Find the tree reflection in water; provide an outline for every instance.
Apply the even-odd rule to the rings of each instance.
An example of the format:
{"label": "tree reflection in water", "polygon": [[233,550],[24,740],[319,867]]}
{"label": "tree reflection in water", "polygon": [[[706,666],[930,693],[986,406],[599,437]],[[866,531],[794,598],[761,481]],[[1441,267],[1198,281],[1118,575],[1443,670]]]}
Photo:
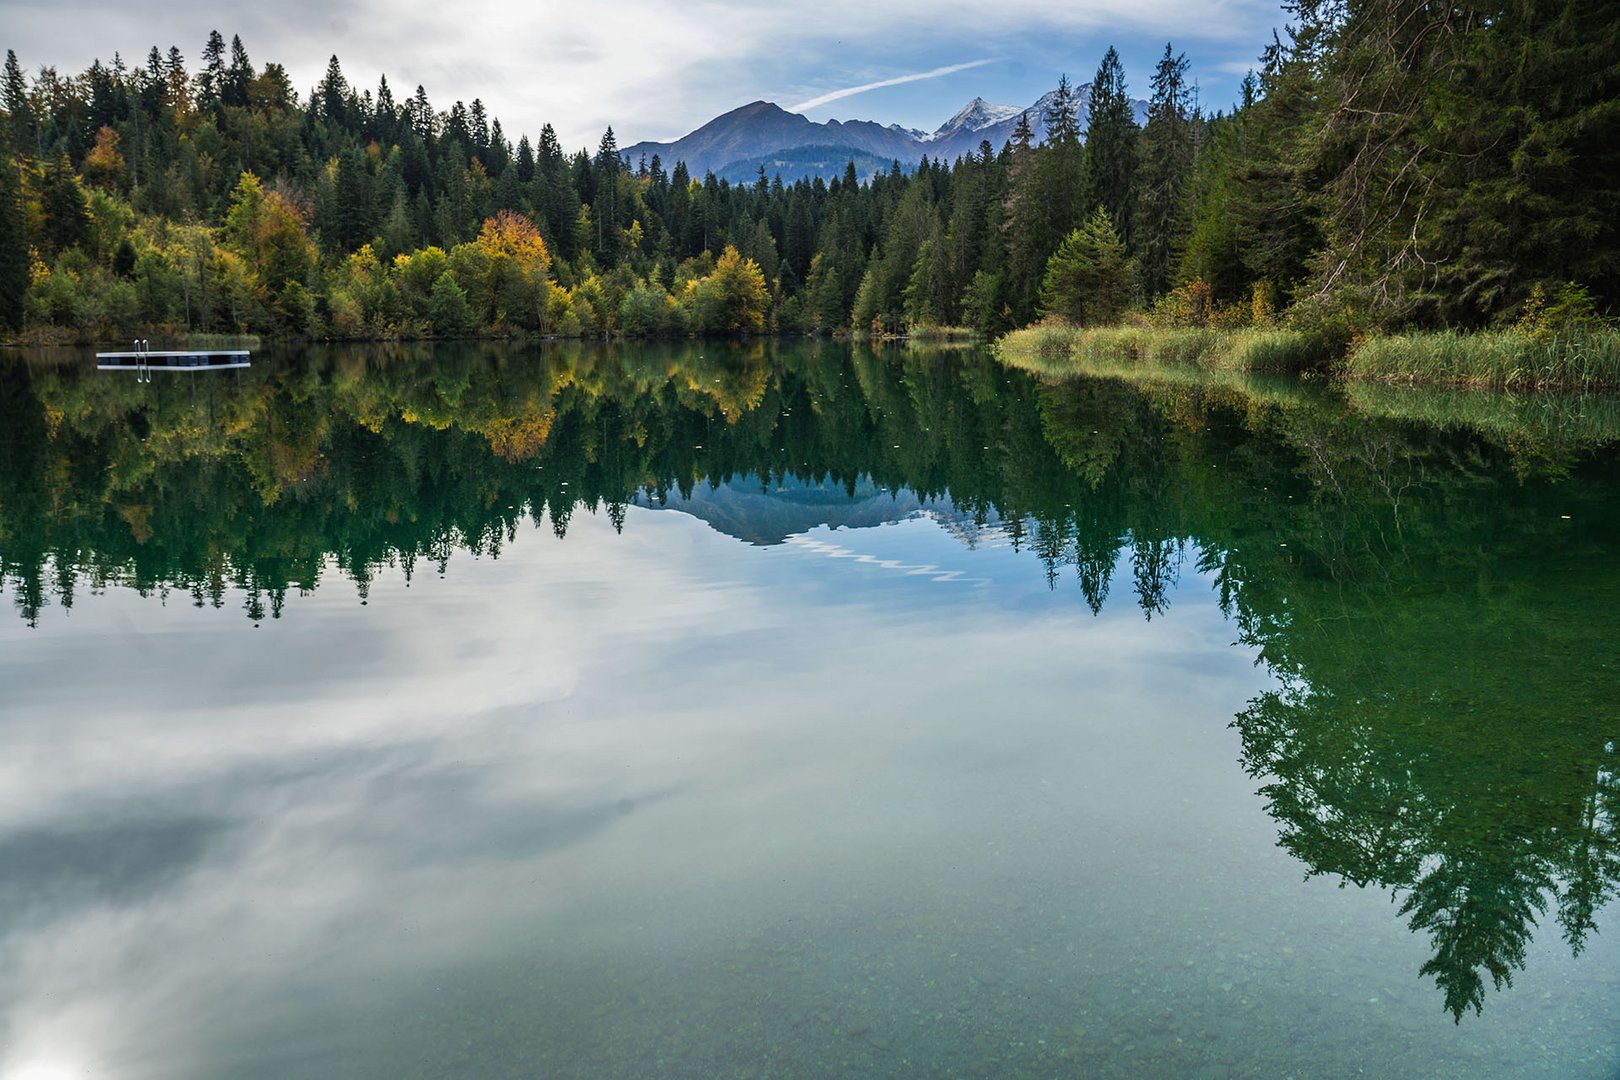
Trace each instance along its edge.
{"label": "tree reflection in water", "polygon": [[286,616],[289,599],[338,573],[364,594],[383,567],[444,572],[456,551],[497,557],[527,519],[563,537],[581,508],[625,528],[628,505],[746,476],[949,496],[956,513],[1000,528],[1039,561],[1054,589],[1073,573],[1084,604],[1101,611],[1124,564],[1145,617],[1165,612],[1186,564],[1214,582],[1222,608],[1279,683],[1236,716],[1243,761],[1280,827],[1279,842],[1314,874],[1391,889],[1412,929],[1429,937],[1434,954],[1424,967],[1458,1020],[1521,969],[1536,922],[1550,915],[1578,954],[1620,879],[1616,834],[1620,575],[1615,424],[1600,407],[1570,409],[1568,423],[1547,421],[1562,405],[1251,382],[1219,385],[1188,377],[1062,377],[1003,368],[979,354],[802,343],[683,347],[402,347],[286,352],[243,371],[136,383],[44,357],[0,361],[0,581],[27,622],[113,586],[219,606],[236,595],[251,620]]}

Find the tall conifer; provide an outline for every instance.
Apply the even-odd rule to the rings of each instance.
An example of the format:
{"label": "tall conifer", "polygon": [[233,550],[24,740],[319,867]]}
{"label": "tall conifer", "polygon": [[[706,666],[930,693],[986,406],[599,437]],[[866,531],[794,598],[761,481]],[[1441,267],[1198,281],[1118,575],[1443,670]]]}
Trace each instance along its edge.
{"label": "tall conifer", "polygon": [[0,127],[0,326],[13,330],[22,329],[24,314],[24,301],[29,281],[29,259],[19,176],[20,164],[12,150],[8,131]]}
{"label": "tall conifer", "polygon": [[1175,54],[1168,42],[1152,80],[1148,122],[1140,137],[1139,187],[1135,221],[1135,241],[1142,284],[1149,297],[1165,291],[1175,255],[1185,238],[1187,217],[1184,204],[1184,191],[1192,171],[1194,155],[1192,118],[1188,115],[1189,93],[1185,81],[1187,62],[1184,55]]}
{"label": "tall conifer", "polygon": [[1099,206],[1106,209],[1118,233],[1129,242],[1131,235],[1131,216],[1135,194],[1138,129],[1128,95],[1124,71],[1115,48],[1109,47],[1091,84],[1088,106],[1089,117],[1084,162],[1081,205],[1086,212]]}

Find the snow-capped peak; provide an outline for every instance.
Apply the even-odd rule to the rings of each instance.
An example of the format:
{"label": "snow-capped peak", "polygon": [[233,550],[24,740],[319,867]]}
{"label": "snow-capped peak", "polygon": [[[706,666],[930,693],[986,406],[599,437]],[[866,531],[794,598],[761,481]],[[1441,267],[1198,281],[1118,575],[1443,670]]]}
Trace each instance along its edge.
{"label": "snow-capped peak", "polygon": [[982,97],[976,97],[927,139],[934,140],[963,131],[978,131],[1017,116],[1022,110],[1017,107],[987,103]]}

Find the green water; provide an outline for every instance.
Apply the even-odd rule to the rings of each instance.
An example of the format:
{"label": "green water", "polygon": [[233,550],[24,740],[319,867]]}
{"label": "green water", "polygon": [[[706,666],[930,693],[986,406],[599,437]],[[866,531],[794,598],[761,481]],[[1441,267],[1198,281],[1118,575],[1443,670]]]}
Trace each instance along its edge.
{"label": "green water", "polygon": [[1620,454],[1608,401],[1357,392],[1266,380],[1068,377],[1003,368],[977,352],[788,344],[259,351],[250,370],[132,378],[70,353],[0,357],[0,582],[14,614],[0,622],[0,1079],[521,1076],[1620,1077],[1620,934],[1609,903],[1620,880]]}

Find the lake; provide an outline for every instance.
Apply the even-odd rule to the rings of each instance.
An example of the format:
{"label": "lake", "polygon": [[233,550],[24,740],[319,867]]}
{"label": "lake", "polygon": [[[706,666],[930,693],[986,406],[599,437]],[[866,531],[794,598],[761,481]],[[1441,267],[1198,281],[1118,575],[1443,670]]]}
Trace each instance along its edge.
{"label": "lake", "polygon": [[1142,371],[1079,374],[1006,368],[981,351],[784,342],[666,346],[411,346],[261,350],[246,371],[155,373],[149,385],[69,351],[0,357],[0,880],[0,1079],[505,1076],[1620,1077],[1620,754],[1620,410],[1612,399],[1517,398]]}

